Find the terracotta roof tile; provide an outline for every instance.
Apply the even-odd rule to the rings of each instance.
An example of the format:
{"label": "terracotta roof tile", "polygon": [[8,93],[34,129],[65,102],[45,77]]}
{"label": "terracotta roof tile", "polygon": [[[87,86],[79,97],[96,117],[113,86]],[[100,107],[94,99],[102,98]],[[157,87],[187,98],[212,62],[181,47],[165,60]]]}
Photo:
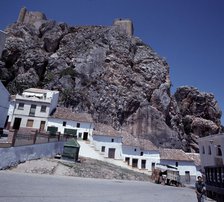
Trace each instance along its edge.
{"label": "terracotta roof tile", "polygon": [[193,161],[183,150],[179,149],[172,149],[164,148],[160,148],[160,158],[164,160],[170,160],[185,161]]}
{"label": "terracotta roof tile", "polygon": [[194,162],[196,166],[200,166],[201,165],[200,154],[198,153],[186,153]]}
{"label": "terracotta roof tile", "polygon": [[123,134],[123,138],[122,141],[124,145],[129,146],[139,147],[140,149],[147,150],[158,150],[158,149],[150,140],[137,138],[131,135],[126,135],[128,134],[124,135]]}
{"label": "terracotta roof tile", "polygon": [[111,136],[118,137],[122,137],[122,131],[115,130],[112,126],[104,124],[98,123],[96,123],[95,126],[95,130],[93,130],[93,135]]}
{"label": "terracotta roof tile", "polygon": [[90,114],[86,113],[76,113],[74,112],[70,109],[61,107],[57,107],[55,112],[52,114],[51,118],[56,118],[60,119],[76,121],[83,122],[89,122],[89,123],[93,122],[92,116]]}

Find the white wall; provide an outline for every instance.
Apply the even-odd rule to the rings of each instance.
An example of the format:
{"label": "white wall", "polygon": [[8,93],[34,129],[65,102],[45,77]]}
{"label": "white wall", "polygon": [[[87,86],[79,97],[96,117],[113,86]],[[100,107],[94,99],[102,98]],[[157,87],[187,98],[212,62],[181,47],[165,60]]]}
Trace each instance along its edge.
{"label": "white wall", "polygon": [[[217,159],[221,159],[224,164],[224,135],[217,135],[209,137],[201,138],[200,137],[199,144],[199,149],[200,153],[201,163],[203,167],[206,166],[216,166],[217,164]],[[219,145],[221,146],[222,156],[217,156],[217,146]],[[209,153],[209,146],[211,149],[211,153]],[[203,151],[204,149],[204,153]]]}
{"label": "white wall", "polygon": [[57,91],[54,91],[47,93],[47,97],[48,96],[52,97],[51,103],[49,111],[49,113],[53,113],[51,112],[57,107],[59,96],[59,92]]}
{"label": "white wall", "polygon": [[10,99],[9,95],[10,96],[8,92],[4,86],[1,82],[0,80],[0,128],[4,128],[5,123],[7,118],[7,116],[9,105],[9,97]]}
{"label": "white wall", "polygon": [[34,120],[33,125],[32,129],[33,128],[36,129],[40,129],[40,125],[41,121],[45,121],[45,128],[44,128],[46,131],[47,127],[47,120],[48,122],[47,118],[37,117],[31,117],[18,115],[14,115],[12,121],[11,125],[12,127],[15,119],[15,118],[19,118],[23,119],[21,121],[20,127],[27,127],[26,124],[27,126],[27,121],[28,119],[33,120]]}
{"label": "white wall", "polygon": [[193,161],[181,161],[169,160],[165,160],[161,159],[160,162],[162,164],[169,165],[175,167],[176,167],[176,162],[178,162],[178,165],[177,170],[178,170],[180,175],[185,175],[185,171],[189,171],[191,176],[196,176],[197,174],[196,166],[195,166]]}
{"label": "white wall", "polygon": [[[139,150],[141,149],[137,147],[127,146],[123,145],[122,147],[123,161],[124,159],[124,162],[126,157],[130,158],[129,165],[132,166],[132,159],[138,159],[138,168],[141,169],[141,164],[142,160],[146,160],[146,167],[145,169],[149,170],[147,171],[152,171],[152,163],[159,163],[160,159],[159,151],[147,150]],[[141,157],[141,152],[143,152],[143,154]]]}
{"label": "white wall", "polygon": [[[122,149],[121,151],[122,145],[122,138],[120,137],[105,136],[99,135],[93,135],[92,137],[93,141],[92,143],[94,144],[95,148],[103,154],[104,157],[108,157],[110,147],[115,149],[115,159],[122,159]],[[105,152],[102,152],[101,151],[101,149],[104,145],[105,149]],[[113,138],[113,143],[112,141]]]}
{"label": "white wall", "polygon": [[[39,117],[43,117],[47,118],[49,113],[49,106],[50,106],[49,104],[34,102],[21,101],[17,101],[15,105],[14,114],[15,115],[22,115],[29,116],[31,105],[32,104],[36,105],[35,116]],[[43,106],[47,106],[46,111],[47,112],[41,112],[41,108],[42,104]],[[24,103],[24,108],[22,109],[18,109],[19,103]]]}
{"label": "white wall", "polygon": [[[94,127],[93,123],[81,122],[69,120],[66,120],[54,118],[49,117],[51,118],[48,118],[48,122],[47,126],[53,126],[58,128],[58,132],[62,133],[63,134],[64,134],[64,130],[65,128],[72,129],[77,129],[77,134],[78,136],[80,132],[82,134],[81,138],[83,138],[83,133],[85,132],[89,132],[87,133],[91,136],[92,135],[93,127]],[[77,123],[80,123],[80,128],[77,128]],[[66,126],[63,126],[63,122],[65,121],[66,122]]]}

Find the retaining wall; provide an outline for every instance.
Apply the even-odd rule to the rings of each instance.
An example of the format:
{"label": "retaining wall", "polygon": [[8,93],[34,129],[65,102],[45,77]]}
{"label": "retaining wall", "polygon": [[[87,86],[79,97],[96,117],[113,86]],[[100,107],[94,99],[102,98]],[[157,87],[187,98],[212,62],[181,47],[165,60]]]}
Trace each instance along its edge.
{"label": "retaining wall", "polygon": [[32,160],[41,158],[46,157],[52,157],[59,153],[62,154],[63,152],[64,142],[53,142],[51,143],[39,144],[24,146],[5,148],[0,148],[0,169],[5,169],[9,167],[13,166],[21,162],[24,162],[28,160]]}

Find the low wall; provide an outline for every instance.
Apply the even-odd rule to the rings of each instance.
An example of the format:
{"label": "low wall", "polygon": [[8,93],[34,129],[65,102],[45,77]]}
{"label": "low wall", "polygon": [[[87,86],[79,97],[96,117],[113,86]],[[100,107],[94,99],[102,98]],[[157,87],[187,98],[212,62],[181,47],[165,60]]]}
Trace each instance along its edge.
{"label": "low wall", "polygon": [[13,166],[21,162],[26,162],[24,161],[38,159],[44,157],[52,157],[56,155],[58,153],[62,154],[63,152],[64,142],[51,142],[53,143],[37,144],[33,145],[16,147],[4,148],[0,148],[0,169],[5,169],[9,167]]}

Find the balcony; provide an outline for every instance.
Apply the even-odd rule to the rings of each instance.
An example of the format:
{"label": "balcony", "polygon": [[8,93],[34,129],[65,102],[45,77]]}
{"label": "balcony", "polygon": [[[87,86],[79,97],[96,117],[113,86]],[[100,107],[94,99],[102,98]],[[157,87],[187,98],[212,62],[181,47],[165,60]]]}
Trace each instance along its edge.
{"label": "balcony", "polygon": [[39,96],[31,95],[33,96],[29,95],[30,96],[26,95],[16,95],[16,100],[22,100],[27,101],[40,102],[47,103],[51,103],[52,98],[47,98],[43,96]]}

